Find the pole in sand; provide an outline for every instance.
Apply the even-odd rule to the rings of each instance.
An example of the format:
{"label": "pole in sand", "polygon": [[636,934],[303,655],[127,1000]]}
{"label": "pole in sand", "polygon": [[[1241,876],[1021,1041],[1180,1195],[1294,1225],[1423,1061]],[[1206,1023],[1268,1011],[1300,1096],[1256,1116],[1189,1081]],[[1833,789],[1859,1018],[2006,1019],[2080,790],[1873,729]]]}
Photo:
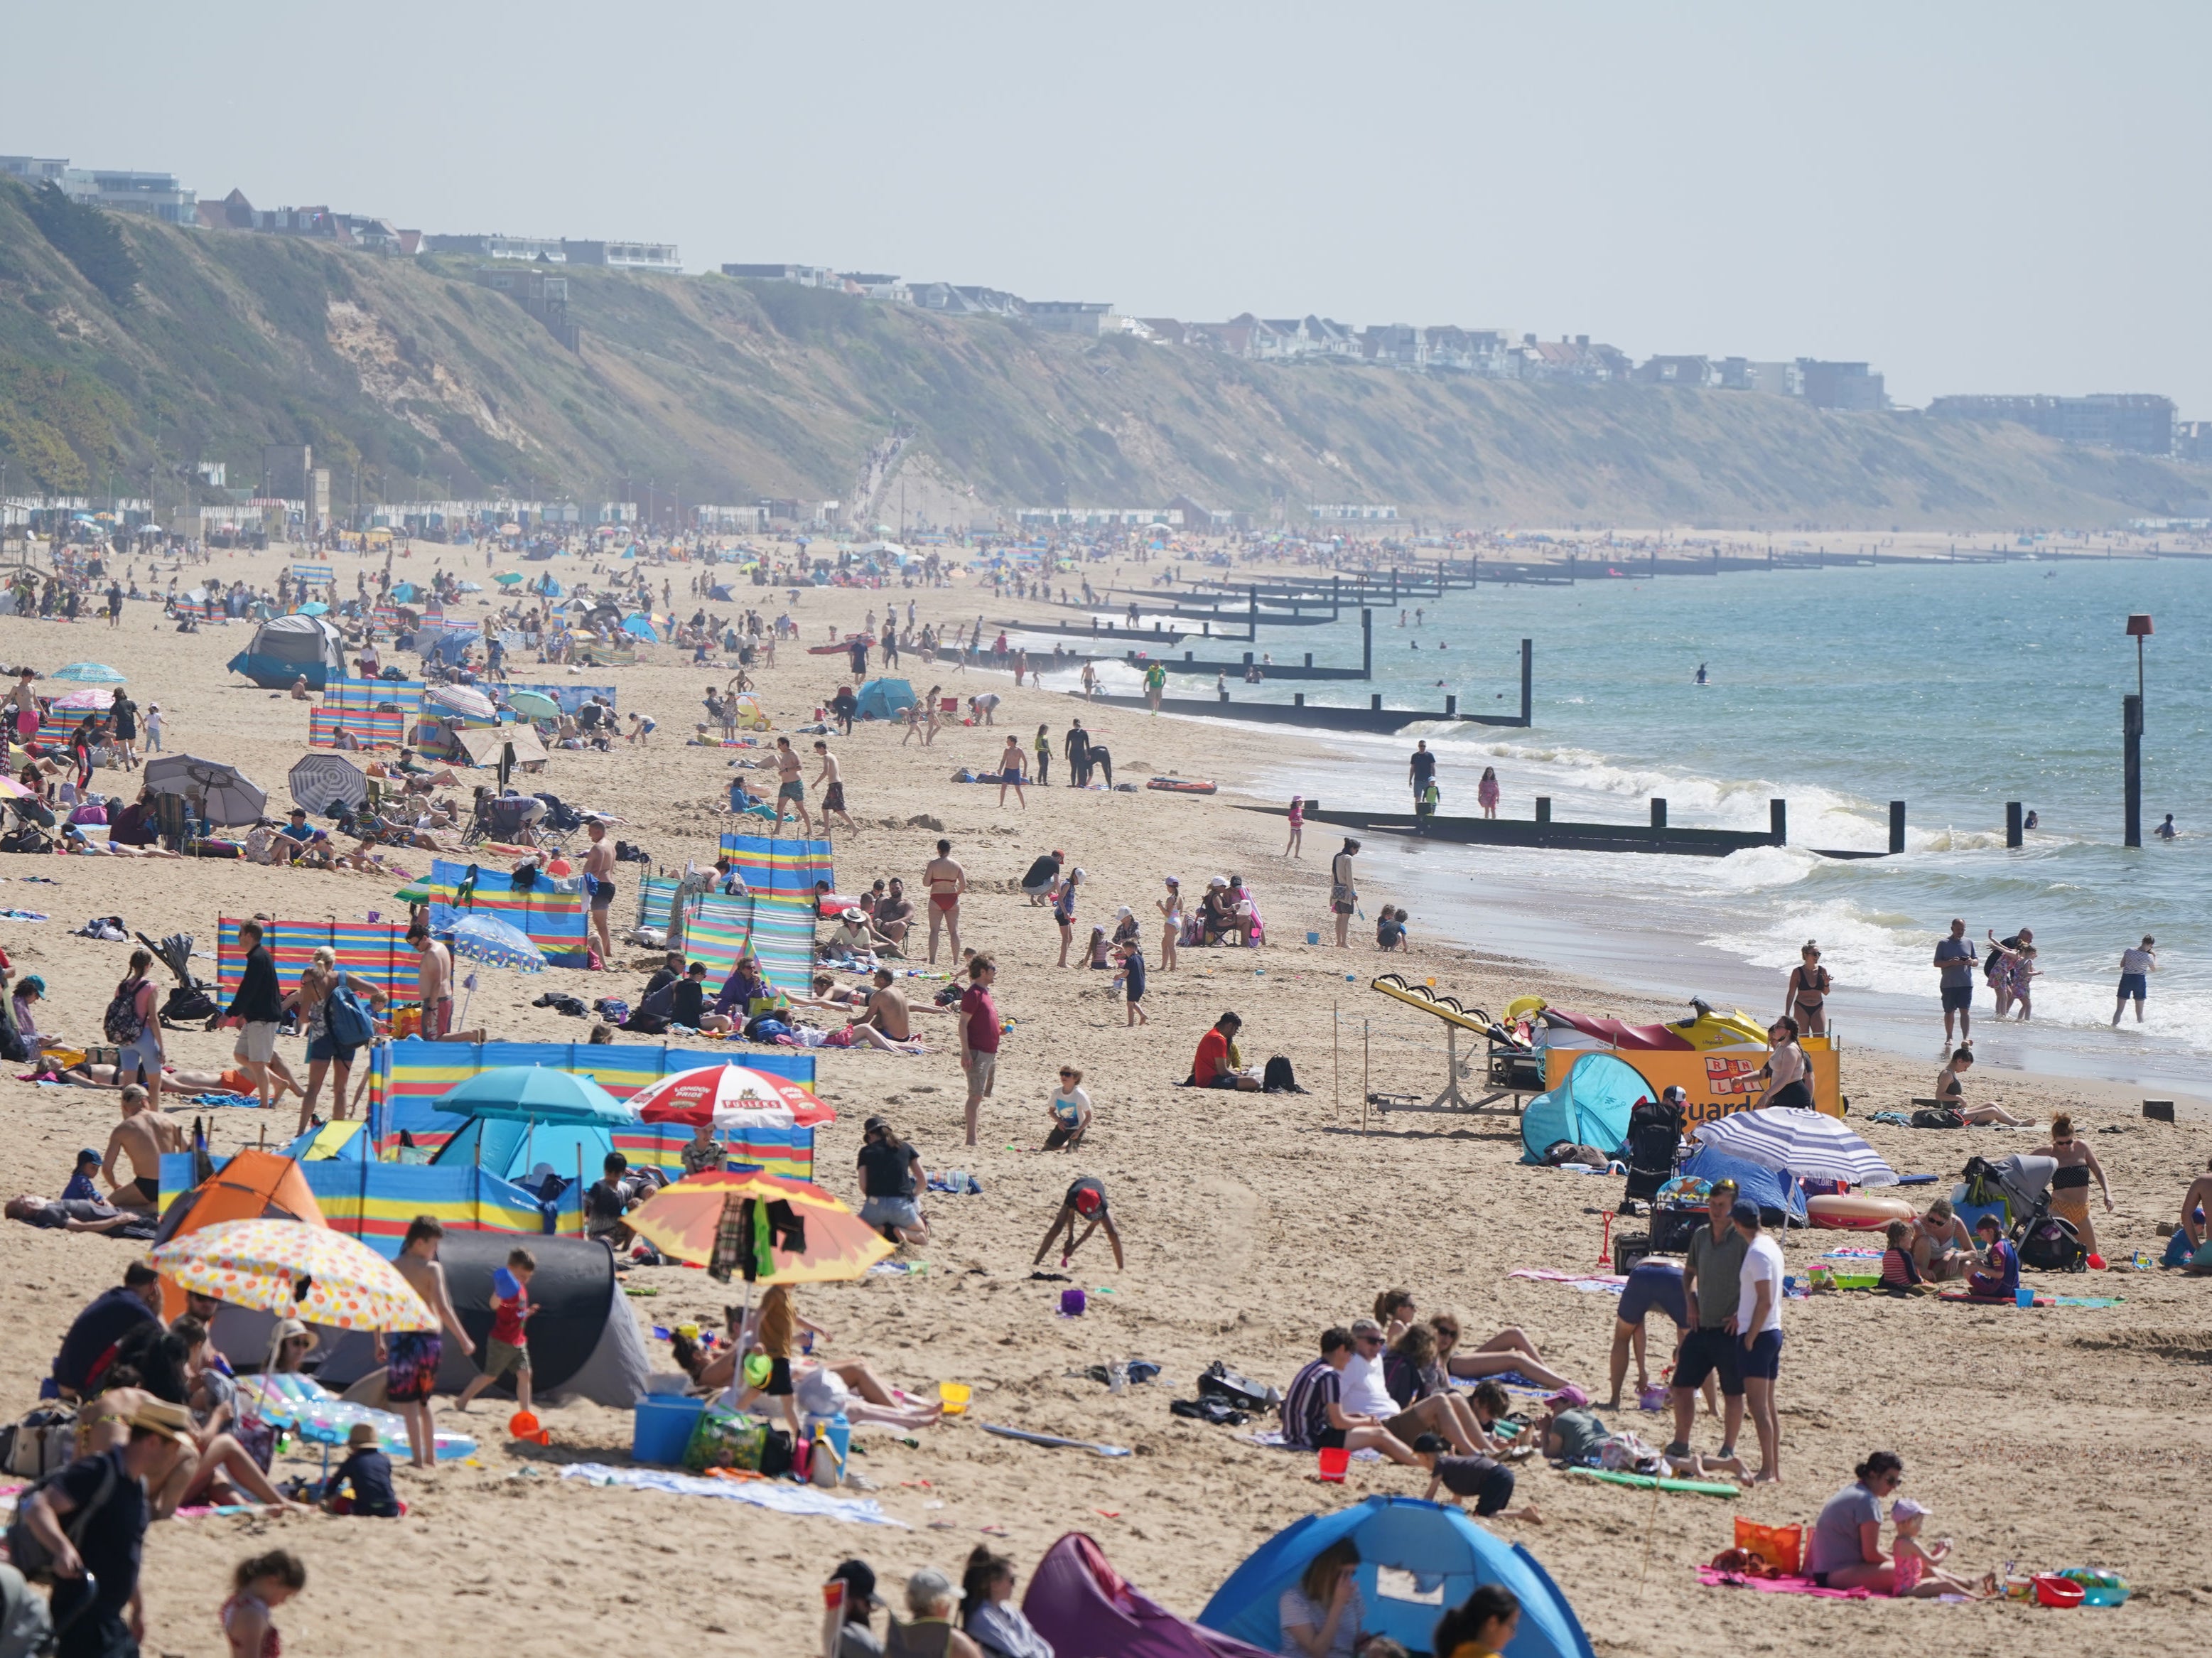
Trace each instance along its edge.
{"label": "pole in sand", "polygon": [[1370,1085],[1369,1052],[1369,1023],[1363,1019],[1362,1133],[1367,1132],[1367,1114],[1368,1099]]}
{"label": "pole in sand", "polygon": [[1340,1004],[1333,1004],[1332,1017],[1332,1060],[1333,1078],[1332,1122],[1339,1121],[1340,1110]]}

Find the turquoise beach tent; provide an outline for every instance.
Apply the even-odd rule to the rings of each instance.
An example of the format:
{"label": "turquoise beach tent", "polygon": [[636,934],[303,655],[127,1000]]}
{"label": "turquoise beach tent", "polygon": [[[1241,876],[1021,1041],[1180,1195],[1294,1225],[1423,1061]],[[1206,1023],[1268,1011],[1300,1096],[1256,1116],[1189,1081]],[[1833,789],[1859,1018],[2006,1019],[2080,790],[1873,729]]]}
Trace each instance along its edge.
{"label": "turquoise beach tent", "polygon": [[902,679],[878,677],[863,683],[857,695],[856,714],[860,719],[892,720],[916,703],[918,699],[909,683]]}
{"label": "turquoise beach tent", "polygon": [[581,1122],[546,1122],[508,1118],[474,1117],[432,1156],[431,1163],[451,1168],[475,1166],[497,1178],[518,1184],[526,1180],[539,1163],[547,1163],[565,1180],[598,1180],[606,1156],[616,1149],[609,1127]]}
{"label": "turquoise beach tent", "polygon": [[1285,1650],[1279,1612],[1279,1600],[1324,1548],[1348,1538],[1359,1552],[1357,1581],[1365,1605],[1363,1632],[1393,1637],[1410,1652],[1431,1653],[1436,1623],[1482,1584],[1499,1583],[1515,1594],[1522,1607],[1518,1630],[1502,1658],[1594,1658],[1593,1649],[1571,1607],[1533,1555],[1491,1534],[1462,1510],[1410,1498],[1374,1497],[1351,1509],[1304,1518],[1275,1535],[1240,1565],[1199,1615],[1198,1624],[1273,1653]]}
{"label": "turquoise beach tent", "polygon": [[1559,1085],[1530,1101],[1522,1114],[1523,1163],[1540,1163],[1546,1148],[1562,1140],[1589,1145],[1611,1155],[1619,1151],[1626,1140],[1632,1109],[1638,1099],[1650,1097],[1654,1090],[1630,1065],[1610,1054],[1589,1053],[1577,1060]]}

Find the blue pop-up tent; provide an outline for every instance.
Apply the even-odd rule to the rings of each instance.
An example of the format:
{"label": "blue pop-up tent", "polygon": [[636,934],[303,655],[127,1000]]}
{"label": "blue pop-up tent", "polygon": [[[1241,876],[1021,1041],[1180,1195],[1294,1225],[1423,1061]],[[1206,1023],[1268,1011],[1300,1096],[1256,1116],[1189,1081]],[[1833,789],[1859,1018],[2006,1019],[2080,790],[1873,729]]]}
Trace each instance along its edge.
{"label": "blue pop-up tent", "polygon": [[1546,1148],[1563,1140],[1591,1146],[1612,1157],[1626,1142],[1632,1108],[1638,1099],[1650,1097],[1653,1090],[1633,1067],[1611,1054],[1589,1053],[1577,1059],[1558,1085],[1530,1101],[1522,1114],[1523,1163],[1540,1163]]}
{"label": "blue pop-up tent", "polygon": [[1780,1215],[1790,1216],[1802,1224],[1807,1214],[1804,1197],[1793,1175],[1772,1170],[1711,1147],[1701,1147],[1680,1171],[1684,1175],[1716,1182],[1724,1178],[1736,1181],[1739,1196],[1757,1203],[1762,1210],[1762,1224],[1774,1224]]}
{"label": "blue pop-up tent", "polygon": [[1285,1651],[1278,1602],[1323,1549],[1348,1538],[1358,1552],[1358,1582],[1365,1606],[1362,1631],[1393,1637],[1410,1652],[1430,1653],[1436,1625],[1446,1610],[1462,1603],[1480,1585],[1498,1583],[1516,1595],[1522,1608],[1518,1631],[1502,1658],[1595,1658],[1590,1643],[1565,1598],[1529,1552],[1492,1535],[1462,1509],[1409,1498],[1376,1496],[1349,1509],[1302,1519],[1271,1539],[1241,1564],[1200,1613],[1198,1623],[1270,1652]]}
{"label": "blue pop-up tent", "polygon": [[903,679],[878,677],[864,682],[857,695],[856,716],[862,719],[888,720],[896,717],[919,701],[910,683]]}

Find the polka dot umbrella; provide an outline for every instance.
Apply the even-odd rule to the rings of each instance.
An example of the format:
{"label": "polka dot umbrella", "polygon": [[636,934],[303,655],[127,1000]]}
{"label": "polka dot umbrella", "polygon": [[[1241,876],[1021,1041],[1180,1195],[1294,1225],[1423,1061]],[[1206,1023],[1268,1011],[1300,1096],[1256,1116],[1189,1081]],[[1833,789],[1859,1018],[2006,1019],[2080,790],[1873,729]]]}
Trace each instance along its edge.
{"label": "polka dot umbrella", "polygon": [[222,1223],[191,1232],[152,1251],[149,1259],[157,1270],[186,1291],[328,1327],[388,1333],[435,1331],[437,1317],[398,1271],[363,1242],[325,1226],[263,1218]]}

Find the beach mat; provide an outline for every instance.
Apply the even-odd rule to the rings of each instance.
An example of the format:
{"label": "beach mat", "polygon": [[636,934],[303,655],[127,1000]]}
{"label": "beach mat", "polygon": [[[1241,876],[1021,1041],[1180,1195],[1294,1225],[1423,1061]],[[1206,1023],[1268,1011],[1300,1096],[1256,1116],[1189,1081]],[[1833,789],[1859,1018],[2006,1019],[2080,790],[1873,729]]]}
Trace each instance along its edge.
{"label": "beach mat", "polygon": [[1751,1577],[1705,1566],[1698,1568],[1700,1582],[1708,1587],[1748,1588],[1771,1594],[1799,1594],[1832,1599],[1869,1599],[1871,1593],[1864,1588],[1832,1588],[1815,1584],[1810,1578],[1800,1576],[1788,1576],[1774,1578]]}
{"label": "beach mat", "polygon": [[1660,1491],[1674,1493],[1727,1497],[1740,1497],[1743,1488],[1734,1483],[1661,1478],[1621,1471],[1602,1470],[1575,1467],[1565,1472],[1609,1484],[1650,1491],[1656,1485]]}
{"label": "beach mat", "polygon": [[[2124,1298],[2118,1297],[2086,1297],[2039,1294],[2034,1297],[2033,1306],[2039,1309],[2059,1307],[2087,1308],[2107,1308],[2120,1304]],[[1940,1299],[1946,1303],[1996,1308],[2017,1307],[2016,1302],[2011,1298],[1978,1297],[1962,1291],[1948,1291],[1941,1293]]]}

